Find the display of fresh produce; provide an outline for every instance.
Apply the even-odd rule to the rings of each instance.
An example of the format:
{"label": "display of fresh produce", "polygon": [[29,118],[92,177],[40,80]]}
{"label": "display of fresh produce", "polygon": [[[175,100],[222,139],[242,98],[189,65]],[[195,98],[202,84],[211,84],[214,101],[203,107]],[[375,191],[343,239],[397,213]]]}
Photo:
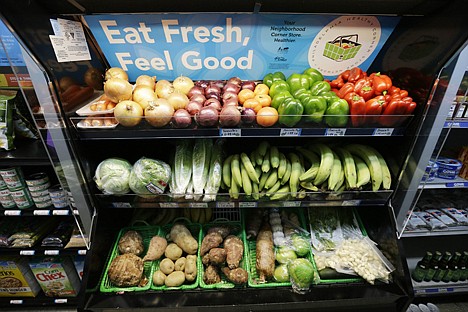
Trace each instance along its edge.
{"label": "display of fresh produce", "polygon": [[100,163],[96,169],[94,177],[94,180],[99,190],[103,191],[104,194],[127,194],[130,190],[129,183],[129,179],[132,166],[127,160],[119,158],[108,158]]}
{"label": "display of fresh produce", "polygon": [[129,179],[129,184],[130,188],[135,194],[144,195],[160,194],[164,192],[171,177],[171,169],[169,165],[162,161],[150,158],[142,157],[133,165]]}

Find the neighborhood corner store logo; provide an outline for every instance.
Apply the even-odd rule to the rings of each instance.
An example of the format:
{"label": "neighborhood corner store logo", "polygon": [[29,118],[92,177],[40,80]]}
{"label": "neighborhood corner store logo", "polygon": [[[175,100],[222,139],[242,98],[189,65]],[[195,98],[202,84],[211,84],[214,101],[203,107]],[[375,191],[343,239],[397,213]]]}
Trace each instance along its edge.
{"label": "neighborhood corner store logo", "polygon": [[308,60],[310,67],[316,68],[326,76],[335,76],[347,69],[361,65],[372,54],[380,40],[381,32],[381,27],[380,23],[376,17],[368,16],[344,16],[335,19],[322,29],[313,40],[309,48],[308,56]]}

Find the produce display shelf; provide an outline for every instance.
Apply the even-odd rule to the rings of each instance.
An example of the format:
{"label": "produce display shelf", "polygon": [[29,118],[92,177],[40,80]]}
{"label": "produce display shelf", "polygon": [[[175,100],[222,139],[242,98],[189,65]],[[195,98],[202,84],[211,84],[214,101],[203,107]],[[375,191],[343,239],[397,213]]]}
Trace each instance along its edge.
{"label": "produce display shelf", "polygon": [[158,129],[145,125],[128,128],[119,125],[115,128],[111,129],[94,129],[90,128],[82,129],[76,127],[78,120],[72,120],[78,137],[83,140],[109,139],[165,138],[210,137],[214,138],[221,137],[317,137],[332,136],[355,137],[366,137],[375,136],[379,137],[398,136],[404,136],[406,128],[402,127],[392,128],[326,128],[322,127],[312,128],[280,128],[276,127],[268,128],[259,128],[255,127],[247,128],[188,128],[184,129],[166,128],[162,128]]}
{"label": "produce display shelf", "polygon": [[468,283],[467,281],[452,283],[445,283],[441,282],[437,283],[433,282],[417,282],[413,281],[414,294],[417,296],[444,296],[452,294],[457,294],[464,293],[468,292]]}
{"label": "produce display shelf", "polygon": [[468,226],[454,226],[456,227],[451,227],[447,229],[441,230],[431,230],[433,231],[425,230],[405,231],[402,235],[402,237],[422,237],[443,236],[464,235],[468,234]]}
{"label": "produce display shelf", "polygon": [[0,255],[7,255],[18,256],[16,255],[25,256],[50,256],[69,255],[73,256],[78,255],[86,255],[87,251],[85,248],[67,248],[67,249],[52,247],[47,247],[37,246],[39,247],[23,248],[0,248]]}
{"label": "produce display shelf", "polygon": [[76,307],[78,303],[78,298],[75,297],[71,298],[59,298],[47,297],[42,292],[35,297],[0,297],[0,308],[15,309],[23,309],[27,307],[33,307],[37,310],[37,307],[51,307],[58,308],[72,307]]}
{"label": "produce display shelf", "polygon": [[464,179],[460,177],[456,177],[455,179],[451,180],[439,178],[436,177],[433,181],[430,181],[424,182],[419,185],[419,189],[438,189],[459,188],[468,188],[468,180]]}
{"label": "produce display shelf", "polygon": [[16,148],[10,151],[0,151],[1,164],[2,167],[11,166],[42,166],[46,165],[50,166],[50,161],[41,140],[30,139],[26,140],[15,140],[14,144]]}
{"label": "produce display shelf", "polygon": [[16,217],[23,216],[62,216],[75,215],[79,215],[79,211],[75,209],[72,210],[68,209],[28,209],[24,210],[18,209],[0,209],[0,216],[18,216]]}
{"label": "produce display shelf", "polygon": [[444,128],[461,129],[468,129],[468,120],[464,119],[466,120],[459,120],[461,121],[455,120],[447,120],[444,124]]}

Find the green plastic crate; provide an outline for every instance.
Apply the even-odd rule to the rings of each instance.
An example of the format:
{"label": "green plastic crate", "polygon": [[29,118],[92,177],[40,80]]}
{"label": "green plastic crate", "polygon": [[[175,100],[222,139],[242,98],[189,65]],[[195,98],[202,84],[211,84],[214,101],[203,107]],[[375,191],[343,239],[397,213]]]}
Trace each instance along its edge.
{"label": "green plastic crate", "polygon": [[[167,238],[173,225],[177,223],[183,223],[191,233],[193,237],[197,240],[199,249],[201,244],[201,224],[197,223],[193,223],[186,219],[180,218],[182,219],[175,219],[179,221],[161,227],[160,231],[160,235]],[[154,284],[151,277],[151,283],[150,289],[160,291],[183,290],[188,290],[197,288],[199,284],[200,277],[199,266],[201,262],[198,250],[197,258],[197,262],[196,266],[197,268],[197,278],[192,282],[186,282],[180,286],[176,287],[169,287],[164,285],[160,286]],[[153,266],[152,273],[158,270],[161,260],[164,259],[164,255],[158,260],[154,261]],[[185,256],[185,253],[182,255]],[[168,240],[168,244],[170,243]]]}
{"label": "green plastic crate", "polygon": [[[205,235],[209,228],[217,226],[227,225],[233,228],[232,234],[240,238],[244,243],[244,251],[243,258],[239,264],[239,266],[249,272],[247,268],[247,253],[245,244],[245,240],[243,238],[243,230],[241,222],[232,222],[228,221],[224,222],[215,221],[202,226],[202,233],[200,242],[202,241]],[[238,285],[233,283],[228,280],[222,271],[220,271],[221,282],[214,284],[206,284],[203,279],[204,271],[204,266],[202,262],[202,258],[200,254],[200,249],[199,247],[198,256],[200,260],[199,262],[200,282],[200,287],[206,289],[222,289],[241,288],[246,286],[244,285]]]}
{"label": "green plastic crate", "polygon": [[151,238],[156,235],[159,235],[160,229],[158,226],[140,226],[136,227],[128,227],[121,229],[115,242],[109,257],[100,285],[100,291],[105,293],[116,292],[122,292],[145,291],[149,289],[152,281],[152,273],[153,263],[149,261],[144,263],[144,267],[143,276],[149,280],[146,285],[141,287],[137,286],[131,287],[119,287],[111,283],[108,277],[107,273],[111,263],[119,254],[118,247],[118,243],[123,234],[130,230],[136,231],[142,236],[143,240],[144,250],[141,256],[143,257],[146,254]]}
{"label": "green plastic crate", "polygon": [[[324,56],[336,61],[342,61],[350,59],[355,57],[362,45],[358,43],[358,34],[353,34],[355,35],[339,36],[334,40],[326,43],[323,55]],[[350,40],[355,36],[355,41]]]}

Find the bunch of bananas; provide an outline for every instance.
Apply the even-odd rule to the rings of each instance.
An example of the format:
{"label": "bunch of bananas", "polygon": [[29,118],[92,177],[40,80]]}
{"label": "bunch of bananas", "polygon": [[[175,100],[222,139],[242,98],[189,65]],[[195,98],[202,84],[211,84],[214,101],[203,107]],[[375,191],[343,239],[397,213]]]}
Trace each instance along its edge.
{"label": "bunch of bananas", "polygon": [[194,208],[190,207],[192,208],[184,208],[184,217],[189,220],[196,223],[204,224],[209,222],[212,218],[212,212],[213,214],[212,208]]}
{"label": "bunch of bananas", "polygon": [[357,190],[371,182],[373,192],[382,189],[391,189],[391,175],[386,162],[380,153],[372,147],[359,144],[352,144],[341,147],[330,147],[322,143],[316,143],[303,147],[297,147],[295,151],[282,152],[275,146],[270,146],[269,142],[263,141],[248,155],[244,153],[230,155],[224,160],[222,170],[222,188],[229,190],[230,198],[237,199],[242,191],[256,200],[266,195],[272,200],[286,200],[292,198],[301,199],[305,197],[307,191],[328,191],[341,192],[345,190]]}

